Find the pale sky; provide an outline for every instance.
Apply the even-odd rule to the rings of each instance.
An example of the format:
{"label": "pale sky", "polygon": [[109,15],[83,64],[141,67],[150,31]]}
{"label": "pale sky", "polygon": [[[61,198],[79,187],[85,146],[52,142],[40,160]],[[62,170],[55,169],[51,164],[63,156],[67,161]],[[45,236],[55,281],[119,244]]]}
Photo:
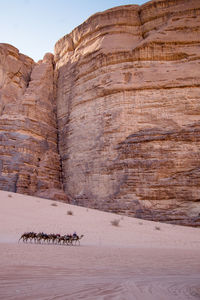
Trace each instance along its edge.
{"label": "pale sky", "polygon": [[43,58],[45,52],[54,52],[54,46],[58,39],[70,32],[76,27],[82,23],[94,13],[108,9],[115,6],[131,4],[138,4],[140,5],[148,1],[146,0],[97,0],[0,0],[0,43],[8,43],[19,49],[21,53],[28,55],[36,61]]}

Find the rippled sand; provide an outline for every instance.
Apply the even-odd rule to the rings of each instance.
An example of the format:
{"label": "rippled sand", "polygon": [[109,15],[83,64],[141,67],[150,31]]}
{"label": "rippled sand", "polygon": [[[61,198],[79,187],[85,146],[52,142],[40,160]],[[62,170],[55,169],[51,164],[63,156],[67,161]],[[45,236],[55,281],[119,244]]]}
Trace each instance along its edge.
{"label": "rippled sand", "polygon": [[1,244],[0,249],[4,263],[1,263],[0,277],[1,281],[0,290],[1,299],[101,299],[155,299],[181,299],[200,299],[200,255],[199,251],[190,250],[156,249],[129,249],[125,248],[121,249],[108,247],[83,246],[77,247],[45,245],[31,245]]}
{"label": "rippled sand", "polygon": [[[57,207],[52,205],[53,201],[45,200],[14,194],[10,197],[4,192],[0,192],[0,299],[4,300],[11,299],[43,299],[47,300],[54,299],[92,299],[113,299],[126,300],[130,299],[149,300],[200,299],[200,230],[198,229],[154,223],[126,217],[121,219],[119,227],[112,226],[110,221],[118,217],[114,215],[59,203]],[[42,245],[17,243],[21,232],[31,229],[38,231],[43,229],[49,232],[61,231],[66,232],[74,229],[86,235],[79,246]],[[73,211],[73,216],[66,215],[69,209]],[[154,228],[159,226],[159,231]]]}

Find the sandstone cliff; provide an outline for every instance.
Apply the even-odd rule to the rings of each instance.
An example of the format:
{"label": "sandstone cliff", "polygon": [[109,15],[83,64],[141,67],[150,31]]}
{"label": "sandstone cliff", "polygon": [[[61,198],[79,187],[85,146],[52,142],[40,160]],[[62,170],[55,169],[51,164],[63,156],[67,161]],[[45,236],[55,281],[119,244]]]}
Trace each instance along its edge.
{"label": "sandstone cliff", "polygon": [[57,111],[59,134],[59,149],[62,162],[64,187],[67,194],[78,204],[145,218],[189,224],[200,224],[200,113],[199,106],[200,84],[200,1],[192,0],[161,0],[149,2],[140,7],[134,5],[118,7],[94,15],[68,35],[59,40],[55,47],[57,94]]}
{"label": "sandstone cliff", "polygon": [[55,55],[48,54],[37,64],[10,45],[0,44],[0,189],[65,200],[69,197],[71,203],[149,219],[199,226],[200,222],[200,95],[200,0],[154,0],[141,6],[131,5],[117,7],[94,15],[70,33],[59,40],[55,46]]}
{"label": "sandstone cliff", "polygon": [[56,198],[65,200],[66,196],[61,189],[60,176],[60,161],[57,149],[57,129],[55,109],[55,104],[53,94],[53,54],[46,54],[43,60],[36,64],[29,58],[19,53],[18,49],[6,44],[0,44],[0,142],[0,189],[33,195]]}

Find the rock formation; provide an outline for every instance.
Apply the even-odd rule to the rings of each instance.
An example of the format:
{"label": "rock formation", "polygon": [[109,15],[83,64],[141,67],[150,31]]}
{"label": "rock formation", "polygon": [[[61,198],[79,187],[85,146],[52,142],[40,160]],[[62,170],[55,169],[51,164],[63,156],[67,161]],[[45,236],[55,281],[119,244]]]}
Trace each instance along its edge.
{"label": "rock formation", "polygon": [[145,218],[191,224],[200,224],[200,112],[199,108],[200,82],[200,1],[174,0],[152,1],[140,7],[134,5],[118,7],[94,15],[56,43],[55,54],[57,85],[57,111],[59,134],[59,148],[63,169],[63,178],[65,191],[78,204]]}
{"label": "rock formation", "polygon": [[62,200],[66,200],[66,196],[61,188],[60,175],[60,160],[57,149],[57,129],[55,109],[56,109],[53,94],[53,54],[46,54],[43,60],[35,64],[32,59],[19,53],[17,49],[12,46],[5,44],[0,44],[0,143],[0,189],[7,190],[15,192],[54,198]]}
{"label": "rock formation", "polygon": [[[47,54],[42,61],[36,64],[29,58],[18,53],[16,48],[6,45],[0,46],[0,130],[1,138],[0,159],[0,188],[8,190],[54,198],[56,193],[57,197],[64,200],[67,195],[72,203],[143,218],[196,226],[200,225],[200,111],[199,106],[200,84],[200,1],[192,0],[154,0],[141,6],[131,5],[117,7],[94,15],[55,44],[54,62],[52,54]],[[61,192],[63,184],[65,194]]]}

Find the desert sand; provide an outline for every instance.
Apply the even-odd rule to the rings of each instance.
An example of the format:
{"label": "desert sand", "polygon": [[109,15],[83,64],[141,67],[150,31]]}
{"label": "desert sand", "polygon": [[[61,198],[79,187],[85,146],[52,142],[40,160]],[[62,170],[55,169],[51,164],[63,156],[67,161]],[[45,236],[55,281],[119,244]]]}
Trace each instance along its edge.
{"label": "desert sand", "polygon": [[[92,299],[125,299],[149,300],[200,299],[200,229],[153,222],[139,219],[126,217],[91,209],[24,195],[0,191],[0,300],[17,299],[21,300],[34,299]],[[80,246],[69,246],[27,243],[18,242],[20,235],[27,231],[66,234],[76,232],[84,235]],[[119,226],[114,226],[110,223],[114,220],[119,220]],[[68,211],[72,211],[72,215],[68,215]]]}

